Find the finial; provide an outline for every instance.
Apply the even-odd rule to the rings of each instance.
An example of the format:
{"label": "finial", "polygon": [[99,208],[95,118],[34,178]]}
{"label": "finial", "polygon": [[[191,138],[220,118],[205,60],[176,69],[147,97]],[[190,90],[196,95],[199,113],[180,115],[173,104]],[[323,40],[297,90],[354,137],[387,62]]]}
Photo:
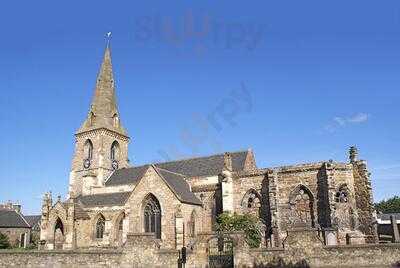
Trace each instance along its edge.
{"label": "finial", "polygon": [[229,153],[225,153],[224,156],[224,170],[232,171],[233,170],[232,165],[232,161],[231,154]]}
{"label": "finial", "polygon": [[112,32],[107,32],[106,36],[107,40],[107,47],[109,47],[112,34]]}
{"label": "finial", "polygon": [[353,163],[357,161],[358,159],[358,150],[356,146],[351,146],[349,152],[349,158],[351,163]]}

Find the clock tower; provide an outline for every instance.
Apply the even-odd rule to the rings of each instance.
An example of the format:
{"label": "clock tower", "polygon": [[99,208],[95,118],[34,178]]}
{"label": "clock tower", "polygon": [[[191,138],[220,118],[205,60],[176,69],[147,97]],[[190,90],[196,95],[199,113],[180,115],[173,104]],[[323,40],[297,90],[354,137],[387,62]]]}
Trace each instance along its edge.
{"label": "clock tower", "polygon": [[69,196],[74,197],[81,195],[91,195],[95,187],[104,187],[104,183],[114,170],[129,166],[128,153],[128,145],[130,139],[120,120],[115,93],[115,84],[112,67],[110,46],[107,45],[96,83],[94,96],[87,117],[82,125],[75,135],[75,149],[70,176],[69,189]]}

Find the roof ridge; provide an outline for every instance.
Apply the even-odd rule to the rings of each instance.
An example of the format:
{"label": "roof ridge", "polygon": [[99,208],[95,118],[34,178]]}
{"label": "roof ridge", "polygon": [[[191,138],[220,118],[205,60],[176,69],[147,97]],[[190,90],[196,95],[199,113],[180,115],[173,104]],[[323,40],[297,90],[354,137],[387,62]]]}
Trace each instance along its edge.
{"label": "roof ridge", "polygon": [[[204,156],[193,157],[185,158],[178,160],[169,161],[163,162],[154,163],[153,165],[159,165],[169,163],[174,163],[179,162],[192,160],[196,159],[207,158],[218,156],[222,156],[225,154],[223,153],[219,153],[217,154],[216,154]],[[241,150],[237,151],[230,151],[226,153],[228,153],[232,154],[239,153],[248,153],[248,150]]]}
{"label": "roof ridge", "polygon": [[[164,182],[167,186],[174,194],[180,202],[184,203],[188,203],[187,202],[181,194],[179,194],[174,188],[172,184],[171,186],[168,180],[159,172],[164,169],[160,169],[158,168],[154,165],[152,165],[156,172]],[[186,180],[182,178],[182,182],[186,184],[189,188],[189,191],[192,193],[190,185]],[[175,173],[171,172],[169,173],[173,174]]]}
{"label": "roof ridge", "polygon": [[25,218],[25,216],[21,213],[15,210],[14,210],[23,220],[29,227],[32,227]]}
{"label": "roof ridge", "polygon": [[166,171],[168,173],[180,176],[181,177],[184,179],[186,178],[184,174],[182,174],[174,172],[161,168],[160,168],[156,166],[154,166],[155,168],[162,171]]}

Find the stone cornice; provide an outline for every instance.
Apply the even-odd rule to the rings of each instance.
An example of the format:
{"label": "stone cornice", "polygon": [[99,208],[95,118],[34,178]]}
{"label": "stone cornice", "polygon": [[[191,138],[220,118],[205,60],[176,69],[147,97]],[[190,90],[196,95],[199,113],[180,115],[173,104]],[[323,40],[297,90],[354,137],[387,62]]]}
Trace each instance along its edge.
{"label": "stone cornice", "polygon": [[209,185],[204,185],[192,186],[192,192],[196,193],[203,192],[210,192],[215,191],[220,188],[218,184],[207,184]]}
{"label": "stone cornice", "polygon": [[94,129],[83,132],[76,133],[75,136],[77,139],[79,138],[91,136],[95,136],[101,134],[107,134],[115,138],[121,139],[121,140],[129,142],[130,141],[130,137],[123,135],[114,131],[110,130],[106,128],[97,128],[99,129]]}

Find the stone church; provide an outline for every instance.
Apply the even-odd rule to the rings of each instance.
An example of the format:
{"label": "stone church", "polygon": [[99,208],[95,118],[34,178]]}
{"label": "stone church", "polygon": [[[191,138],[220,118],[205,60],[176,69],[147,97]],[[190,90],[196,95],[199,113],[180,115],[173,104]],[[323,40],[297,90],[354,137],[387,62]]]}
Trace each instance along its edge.
{"label": "stone church", "polygon": [[281,247],[289,229],[304,228],[325,231],[331,235],[327,244],[344,244],[350,239],[355,243],[376,242],[376,222],[374,211],[370,175],[365,161],[358,159],[357,149],[353,146],[349,152],[349,161],[345,163],[330,161],[269,168],[258,168],[253,150],[223,153],[216,155],[138,166],[129,163],[128,156],[129,134],[123,126],[117,104],[110,49],[107,45],[96,83],[94,96],[87,117],[75,135],[75,149],[69,181],[69,196],[64,202],[59,198],[53,202],[51,193],[45,194],[42,207],[41,240],[43,249],[111,248],[122,247],[131,233],[153,236],[161,249],[177,249],[195,244],[198,234],[213,233],[216,220],[220,213],[248,213],[258,217],[263,228],[263,247]]}

